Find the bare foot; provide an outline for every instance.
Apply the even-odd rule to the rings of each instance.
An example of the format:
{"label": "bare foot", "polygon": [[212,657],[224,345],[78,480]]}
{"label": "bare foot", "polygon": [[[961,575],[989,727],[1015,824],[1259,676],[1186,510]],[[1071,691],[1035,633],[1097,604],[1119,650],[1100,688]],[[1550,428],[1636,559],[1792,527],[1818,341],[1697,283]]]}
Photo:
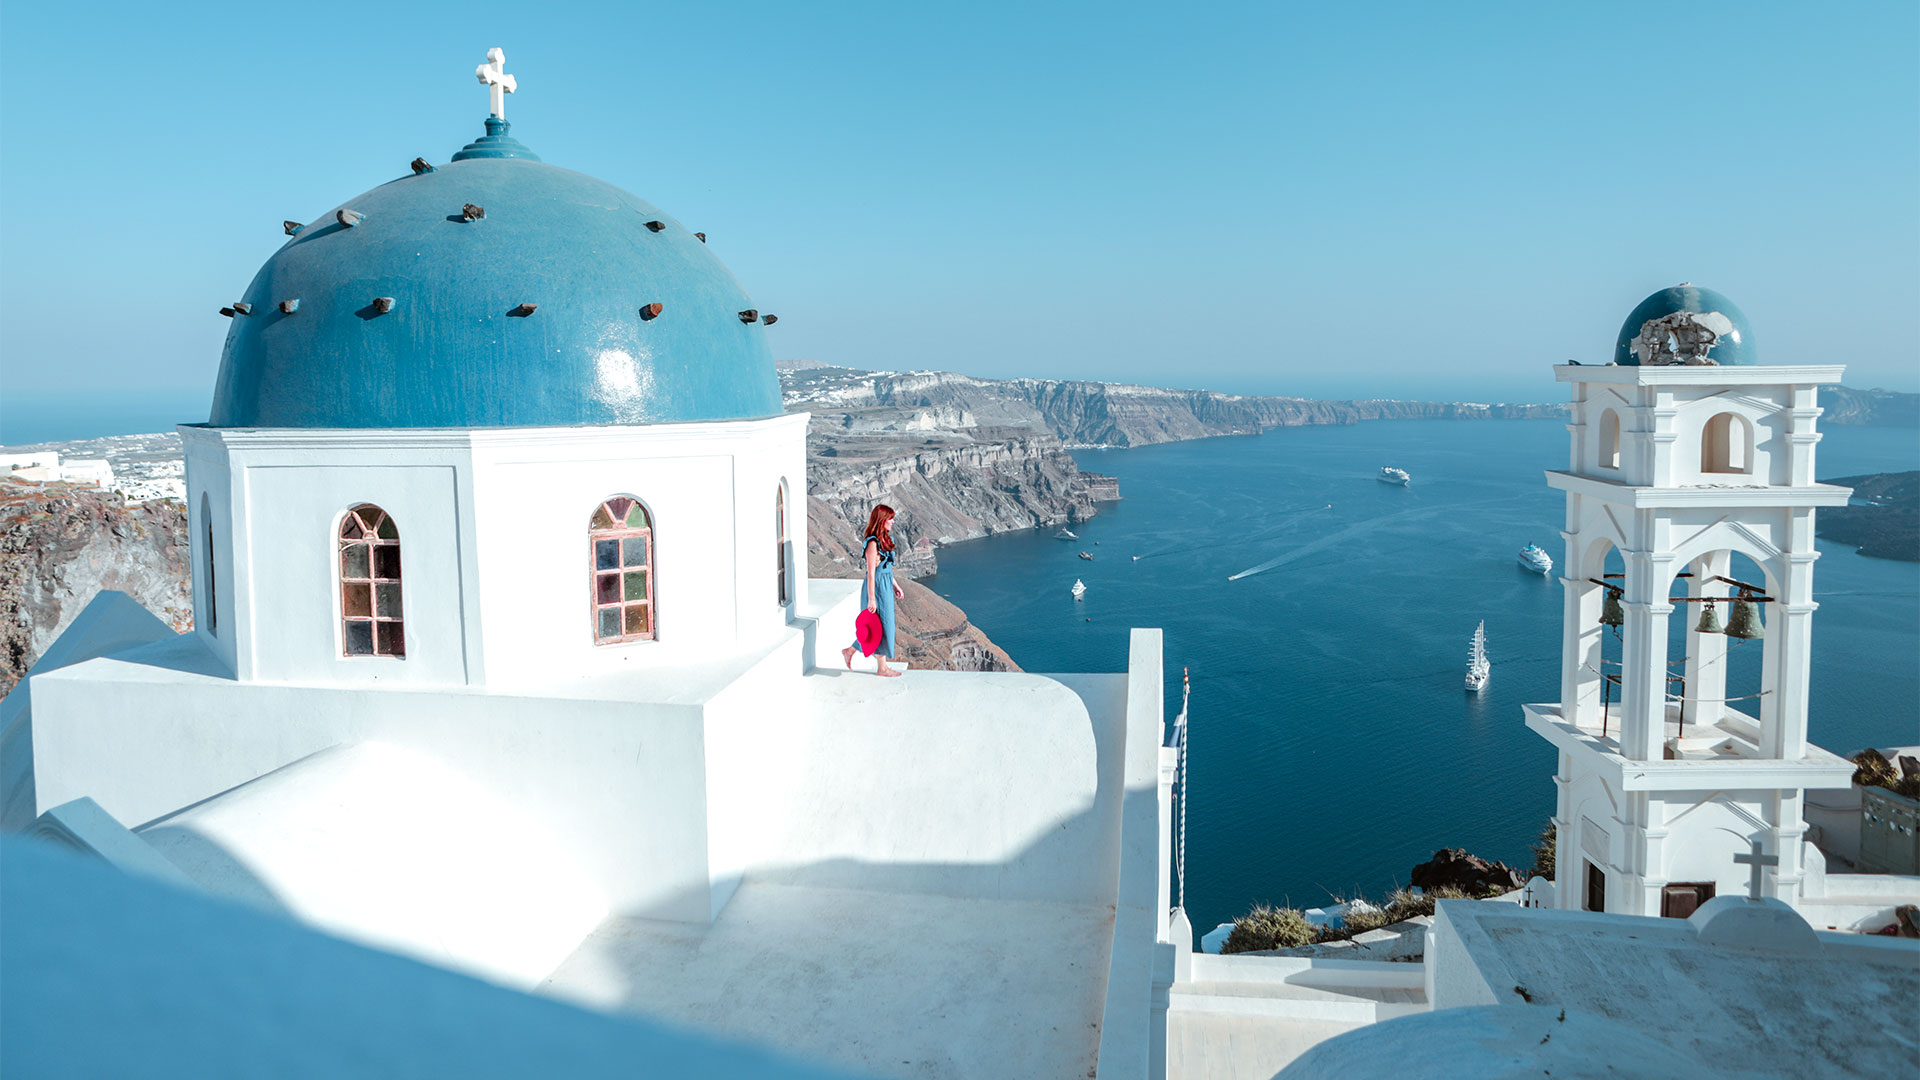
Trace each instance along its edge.
{"label": "bare foot", "polygon": [[902,671],[888,667],[883,664],[879,668],[877,674],[883,677],[898,677],[902,675]]}
{"label": "bare foot", "polygon": [[848,670],[851,670],[851,662],[855,649],[851,647],[849,647],[842,650],[843,659]]}

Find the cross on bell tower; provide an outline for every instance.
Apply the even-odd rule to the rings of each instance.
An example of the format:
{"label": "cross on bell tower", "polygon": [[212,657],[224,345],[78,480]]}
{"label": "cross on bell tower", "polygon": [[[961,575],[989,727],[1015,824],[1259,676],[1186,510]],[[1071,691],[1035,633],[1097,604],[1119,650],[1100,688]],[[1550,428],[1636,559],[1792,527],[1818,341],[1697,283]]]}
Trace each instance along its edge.
{"label": "cross on bell tower", "polygon": [[[1653,293],[1626,318],[1609,362],[1558,366],[1555,376],[1572,387],[1569,467],[1547,472],[1548,484],[1566,494],[1561,701],[1525,706],[1526,723],[1558,750],[1556,827],[1559,905],[1642,915],[1683,914],[1710,896],[1747,889],[1793,903],[1801,899],[1806,862],[1823,858],[1805,839],[1804,792],[1849,787],[1853,765],[1806,740],[1812,627],[1815,508],[1845,505],[1850,490],[1816,482],[1818,387],[1841,380],[1841,365],[1762,364],[1747,319],[1729,299],[1708,289],[1684,285]],[[1760,685],[1728,685],[1729,646],[1759,652]],[[1695,618],[1717,601],[1737,619]],[[1757,830],[1771,856],[1743,851]],[[1755,865],[1753,882],[1742,881],[1734,861]],[[1772,860],[1770,880],[1761,880],[1757,858]],[[1734,556],[1755,566],[1735,574]]]}
{"label": "cross on bell tower", "polygon": [[504,71],[504,50],[495,46],[487,52],[487,62],[478,66],[475,71],[479,83],[488,87],[490,92],[490,116],[504,120],[504,94],[516,92],[517,86],[515,78]]}

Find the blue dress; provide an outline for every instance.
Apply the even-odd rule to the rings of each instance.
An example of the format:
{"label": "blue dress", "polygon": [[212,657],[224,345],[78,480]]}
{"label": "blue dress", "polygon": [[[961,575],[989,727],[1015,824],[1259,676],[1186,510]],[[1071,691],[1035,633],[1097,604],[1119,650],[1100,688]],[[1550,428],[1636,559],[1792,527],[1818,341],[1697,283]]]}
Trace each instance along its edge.
{"label": "blue dress", "polygon": [[[879,592],[877,610],[884,629],[883,641],[873,654],[893,660],[895,652],[895,604],[893,567],[894,563],[894,552],[882,548],[878,550],[878,561],[873,575],[875,589]],[[867,585],[863,574],[861,596],[861,611],[865,610],[868,602]],[[878,545],[878,537],[868,536],[865,540],[866,545]],[[859,650],[857,638],[853,645],[854,649]],[[866,548],[863,544],[863,561]]]}

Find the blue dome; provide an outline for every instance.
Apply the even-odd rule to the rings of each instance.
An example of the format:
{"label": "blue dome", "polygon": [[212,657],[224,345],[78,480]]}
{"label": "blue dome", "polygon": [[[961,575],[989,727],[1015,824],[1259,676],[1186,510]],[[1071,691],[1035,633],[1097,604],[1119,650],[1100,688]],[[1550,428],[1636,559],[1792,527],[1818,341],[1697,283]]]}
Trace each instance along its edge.
{"label": "blue dome", "polygon": [[[700,238],[652,205],[597,179],[547,164],[508,135],[506,122],[489,119],[488,132],[443,167],[389,182],[348,202],[302,229],[265,263],[241,299],[252,311],[232,318],[211,411],[213,426],[364,428],[617,425],[768,417],[783,411],[764,322],[744,323],[741,313],[755,307],[739,283]],[[349,227],[336,214],[348,210],[364,216]],[[466,220],[467,204],[484,209],[484,216]]]}
{"label": "blue dome", "polygon": [[[1641,302],[1624,321],[1612,360],[1619,365],[1706,363],[1728,366],[1751,366],[1759,364],[1747,317],[1728,298],[1710,289],[1684,284],[1658,291]],[[1644,330],[1647,336],[1635,347]]]}

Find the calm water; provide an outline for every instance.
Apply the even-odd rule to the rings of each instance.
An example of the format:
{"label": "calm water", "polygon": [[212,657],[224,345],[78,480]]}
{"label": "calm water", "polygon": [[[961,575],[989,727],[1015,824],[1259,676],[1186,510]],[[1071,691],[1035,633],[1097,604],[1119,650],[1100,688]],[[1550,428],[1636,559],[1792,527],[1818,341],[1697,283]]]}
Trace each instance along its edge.
{"label": "calm water", "polygon": [[[1526,867],[1529,845],[1552,813],[1554,754],[1525,727],[1520,704],[1557,699],[1561,586],[1516,566],[1515,551],[1534,540],[1560,560],[1563,495],[1546,487],[1541,470],[1564,463],[1567,437],[1562,421],[1490,422],[1428,421],[1280,429],[1264,435],[1075,454],[1084,469],[1118,475],[1125,498],[1079,529],[1080,542],[1056,541],[1043,529],[945,547],[932,585],[1031,671],[1124,670],[1128,627],[1164,627],[1170,716],[1177,710],[1180,667],[1193,672],[1187,908],[1200,932],[1260,901],[1312,906],[1336,894],[1379,896],[1440,847],[1455,846]],[[1818,566],[1811,738],[1833,751],[1920,740],[1920,565],[1860,557],[1826,542]],[[1920,438],[1911,430],[1832,428],[1820,447],[1822,477],[1920,467]],[[1469,635],[1485,618],[1494,673],[1483,694],[1465,694],[1461,681]],[[1730,660],[1729,695],[1757,690],[1760,642],[1740,644]],[[1398,489],[1373,479],[1382,463],[1407,468],[1415,484]],[[1089,587],[1080,603],[1068,591],[1077,577]]]}

